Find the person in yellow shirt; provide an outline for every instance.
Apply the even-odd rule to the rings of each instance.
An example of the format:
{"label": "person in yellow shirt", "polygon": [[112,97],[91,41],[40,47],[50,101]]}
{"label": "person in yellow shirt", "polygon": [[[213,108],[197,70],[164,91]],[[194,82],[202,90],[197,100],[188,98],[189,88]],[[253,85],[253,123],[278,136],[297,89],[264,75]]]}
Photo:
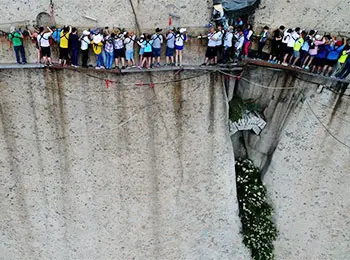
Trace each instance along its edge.
{"label": "person in yellow shirt", "polygon": [[337,63],[334,68],[333,72],[331,76],[334,76],[341,71],[344,65],[345,65],[349,55],[350,45],[350,40],[349,38],[346,42],[346,45],[343,51],[342,51]]}
{"label": "person in yellow shirt", "polygon": [[292,67],[295,67],[297,63],[300,58],[300,51],[305,41],[306,33],[304,31],[300,34],[300,38],[295,41],[293,49],[294,53],[293,55],[295,59],[292,65]]}
{"label": "person in yellow shirt", "polygon": [[62,64],[63,61],[63,66],[66,66],[67,61],[69,57],[68,58],[69,52],[69,48],[68,50],[69,44],[69,37],[72,29],[71,26],[65,26],[61,31],[60,35],[59,54],[59,64]]}
{"label": "person in yellow shirt", "polygon": [[104,61],[102,53],[103,47],[103,36],[100,34],[98,34],[94,36],[92,42],[91,42],[93,50],[96,56],[97,63],[95,68],[98,69],[104,69]]}

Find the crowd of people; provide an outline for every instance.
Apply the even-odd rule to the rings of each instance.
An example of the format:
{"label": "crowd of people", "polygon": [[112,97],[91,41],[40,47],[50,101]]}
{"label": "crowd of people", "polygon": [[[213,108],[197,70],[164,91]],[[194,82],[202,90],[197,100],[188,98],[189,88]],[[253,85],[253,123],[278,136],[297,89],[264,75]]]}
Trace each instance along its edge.
{"label": "crowd of people", "polygon": [[[248,57],[250,47],[255,39],[258,46],[256,53],[252,58],[263,59],[265,45],[270,42],[270,51],[268,59],[269,63],[295,67],[319,74],[345,79],[350,74],[350,61],[348,57],[350,52],[350,40],[338,39],[330,34],[322,35],[315,30],[306,31],[299,28],[292,29],[281,26],[271,32],[269,27],[265,26],[259,34],[255,34],[252,25],[246,24],[241,20],[228,27],[209,25],[209,34],[197,38],[206,38],[208,42],[203,66],[226,64],[232,60],[234,64]],[[41,27],[34,31],[28,33],[35,43],[39,63],[42,57],[44,64],[52,65],[51,54],[51,47],[56,44],[59,48],[59,64],[66,66],[69,59],[72,66],[78,67],[78,57],[80,52],[82,67],[88,67],[89,51],[90,45],[96,57],[96,69],[128,68],[137,67],[141,69],[161,66],[161,58],[162,48],[166,48],[165,52],[166,56],[165,65],[170,66],[182,66],[182,56],[185,43],[188,39],[186,28],[175,28],[170,26],[166,35],[162,35],[162,29],[157,28],[154,34],[141,34],[138,38],[132,31],[126,32],[119,29],[108,30],[109,28],[90,30],[84,30],[79,37],[77,28],[69,26],[59,28],[53,27]],[[13,28],[9,37],[13,44],[16,57],[18,63],[26,63],[25,53],[22,40],[23,36],[22,32]],[[135,57],[135,46],[139,47],[139,57],[137,65]]]}
{"label": "crowd of people", "polygon": [[282,25],[271,33],[269,27],[265,26],[259,34],[255,35],[251,24],[245,25],[242,23],[234,27],[230,26],[225,30],[219,25],[216,30],[212,25],[207,36],[199,36],[199,38],[208,37],[208,45],[205,60],[202,66],[213,65],[217,65],[218,60],[226,64],[228,60],[233,57],[234,64],[248,57],[248,52],[253,40],[257,41],[258,48],[256,54],[251,58],[258,59],[263,59],[263,50],[269,39],[270,43],[270,51],[268,59],[269,63],[295,67],[308,71],[326,76],[336,77],[340,79],[344,79],[350,74],[350,60],[349,56],[350,50],[350,39],[339,39],[328,34],[324,35],[319,34],[314,30],[306,31],[299,28],[287,29]]}
{"label": "crowd of people", "polygon": [[[37,52],[37,64],[43,59],[43,63],[52,66],[51,49],[54,45],[59,47],[59,64],[63,66],[67,66],[67,61],[70,60],[72,67],[79,67],[79,52],[81,55],[81,61],[82,67],[88,67],[89,53],[90,46],[96,56],[96,69],[131,68],[138,66],[139,69],[146,68],[157,67],[161,66],[161,56],[163,45],[166,47],[166,66],[182,66],[182,54],[187,37],[187,32],[185,28],[180,28],[176,29],[172,26],[169,27],[166,36],[161,35],[162,29],[157,28],[154,34],[142,34],[137,38],[133,31],[126,32],[119,29],[114,29],[110,31],[108,27],[103,28],[105,29],[84,30],[79,37],[77,28],[69,26],[58,28],[52,26],[47,28],[41,27],[34,31],[26,30],[26,34],[31,37],[35,45]],[[21,30],[17,30],[13,27],[9,35],[9,39],[12,43],[14,48],[17,63],[22,64],[26,63],[25,51],[23,45],[23,40],[24,36]],[[136,63],[135,54],[135,47],[139,45],[139,64]]]}

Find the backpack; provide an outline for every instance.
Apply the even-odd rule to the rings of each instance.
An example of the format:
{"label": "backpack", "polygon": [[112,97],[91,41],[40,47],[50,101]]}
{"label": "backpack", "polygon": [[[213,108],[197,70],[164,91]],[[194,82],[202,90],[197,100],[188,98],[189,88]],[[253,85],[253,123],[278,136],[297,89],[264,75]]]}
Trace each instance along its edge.
{"label": "backpack", "polygon": [[43,33],[38,35],[39,41],[39,47],[41,47],[41,39],[47,40],[49,40],[49,41],[50,47],[53,42],[51,35],[48,39],[46,39],[43,35],[45,34]]}

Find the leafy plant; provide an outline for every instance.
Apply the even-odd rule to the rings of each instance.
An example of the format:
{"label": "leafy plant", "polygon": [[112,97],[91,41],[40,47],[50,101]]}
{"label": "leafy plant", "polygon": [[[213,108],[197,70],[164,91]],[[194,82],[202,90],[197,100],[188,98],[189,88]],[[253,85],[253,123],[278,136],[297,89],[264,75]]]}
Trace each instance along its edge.
{"label": "leafy plant", "polygon": [[239,203],[239,213],[242,224],[243,242],[251,251],[252,258],[255,260],[270,260],[274,259],[274,247],[273,243],[276,239],[278,234],[276,227],[272,220],[273,209],[266,199],[266,189],[261,180],[259,169],[255,167],[252,161],[248,159],[243,160],[237,160],[236,165],[237,195]]}
{"label": "leafy plant", "polygon": [[246,110],[254,112],[253,111],[259,112],[261,111],[261,107],[259,104],[255,103],[255,100],[253,99],[249,99],[245,100],[237,96],[234,96],[232,100],[230,102],[229,117],[231,121],[235,122],[242,118],[243,113],[244,113]]}

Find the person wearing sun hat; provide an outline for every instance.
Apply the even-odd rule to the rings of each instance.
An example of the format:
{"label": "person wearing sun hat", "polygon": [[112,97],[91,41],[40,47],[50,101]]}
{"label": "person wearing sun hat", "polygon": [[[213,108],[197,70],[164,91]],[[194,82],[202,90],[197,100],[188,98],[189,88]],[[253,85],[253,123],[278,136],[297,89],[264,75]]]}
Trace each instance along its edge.
{"label": "person wearing sun hat", "polygon": [[102,53],[103,47],[103,42],[102,44],[103,38],[104,37],[100,34],[98,34],[93,36],[93,39],[91,43],[93,47],[93,50],[96,56],[97,62],[96,67],[94,68],[99,69],[103,69],[104,67],[104,62]]}
{"label": "person wearing sun hat", "polygon": [[82,67],[87,68],[88,66],[87,64],[89,56],[88,57],[89,50],[89,46],[91,42],[90,39],[90,31],[86,30],[84,30],[82,35],[81,35],[80,39],[79,39],[81,43],[80,46],[81,51],[82,55]]}
{"label": "person wearing sun hat", "polygon": [[160,33],[162,32],[162,29],[158,28],[156,28],[155,33],[152,37],[153,44],[152,45],[152,50],[153,62],[154,66],[160,66],[160,64],[161,58],[160,60],[161,52],[161,47],[163,43],[163,37]]}

